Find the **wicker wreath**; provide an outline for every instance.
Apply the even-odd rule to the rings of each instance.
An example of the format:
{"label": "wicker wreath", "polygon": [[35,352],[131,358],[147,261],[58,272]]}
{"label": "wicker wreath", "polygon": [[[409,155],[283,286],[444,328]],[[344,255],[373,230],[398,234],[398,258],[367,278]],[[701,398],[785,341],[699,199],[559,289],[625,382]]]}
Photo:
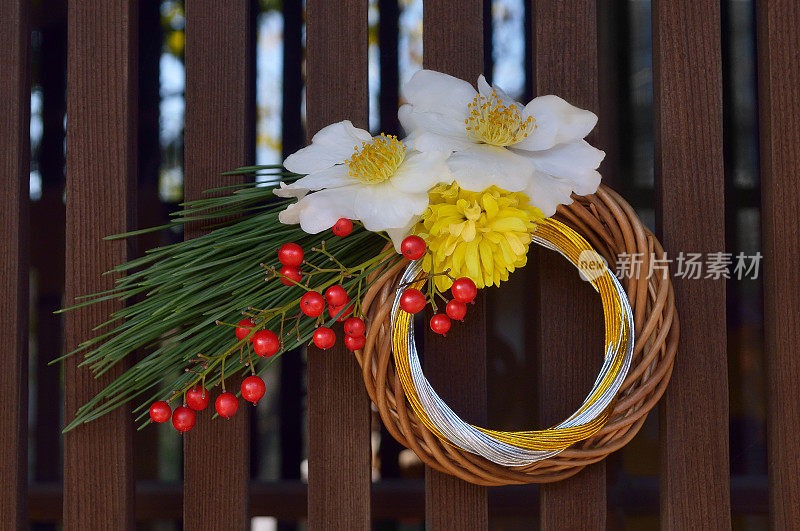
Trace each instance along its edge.
{"label": "wicker wreath", "polygon": [[555,218],[579,232],[614,268],[617,256],[625,253],[643,257],[637,276],[621,279],[634,314],[635,342],[631,367],[618,395],[618,399],[606,425],[593,436],[570,447],[555,456],[521,467],[502,466],[441,441],[420,422],[407,400],[394,366],[391,348],[391,312],[397,286],[407,262],[376,272],[377,280],[363,298],[362,309],[368,320],[367,340],[364,348],[356,353],[370,398],[376,406],[387,429],[397,441],[413,451],[428,466],[476,484],[491,486],[511,484],[546,483],[565,479],[577,473],[585,466],[599,461],[625,445],[634,437],[665,390],[671,374],[679,335],[679,326],[674,301],[674,291],[667,273],[647,275],[651,268],[648,260],[665,258],[664,250],[656,238],[641,222],[630,205],[608,187],[601,186],[594,195],[575,197],[573,204],[560,206]]}

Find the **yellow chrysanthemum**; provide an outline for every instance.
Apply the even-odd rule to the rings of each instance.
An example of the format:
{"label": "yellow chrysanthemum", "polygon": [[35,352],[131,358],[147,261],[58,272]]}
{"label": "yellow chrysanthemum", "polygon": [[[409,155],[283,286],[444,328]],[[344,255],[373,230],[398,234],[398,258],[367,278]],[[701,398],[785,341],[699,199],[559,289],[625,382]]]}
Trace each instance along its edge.
{"label": "yellow chrysanthemum", "polygon": [[[540,210],[529,205],[529,198],[522,192],[509,192],[493,186],[481,192],[474,192],[461,189],[457,184],[438,185],[429,192],[429,206],[419,223],[415,225],[413,232],[419,235],[426,241],[429,251],[423,260],[423,270],[428,273],[440,273],[448,269],[454,278],[469,277],[481,288],[491,285],[499,286],[500,282],[508,279],[509,273],[526,264],[528,247],[537,222],[544,218]],[[453,283],[446,275],[435,276],[436,287],[444,292]]]}

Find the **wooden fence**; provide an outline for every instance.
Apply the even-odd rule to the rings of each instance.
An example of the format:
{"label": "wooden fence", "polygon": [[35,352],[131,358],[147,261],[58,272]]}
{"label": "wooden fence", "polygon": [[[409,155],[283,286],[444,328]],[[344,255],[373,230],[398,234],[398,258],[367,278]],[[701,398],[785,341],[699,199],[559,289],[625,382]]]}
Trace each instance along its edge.
{"label": "wooden fence", "polygon": [[[63,489],[28,491],[27,456],[29,241],[40,236],[31,232],[28,213],[31,0],[6,0],[0,4],[0,227],[1,328],[8,333],[0,348],[4,376],[0,397],[5,413],[0,418],[0,474],[8,486],[0,511],[0,528],[22,529],[30,517],[63,521],[66,529],[132,529],[135,519],[182,518],[186,529],[244,529],[253,515],[308,519],[310,529],[368,529],[372,518],[423,516],[431,529],[486,529],[490,506],[514,506],[523,514],[539,511],[542,529],[606,528],[608,499],[605,463],[596,463],[572,479],[531,491],[519,487],[496,490],[474,486],[428,469],[423,488],[371,482],[370,407],[356,362],[345,350],[308,353],[308,486],[297,480],[250,484],[248,414],[240,414],[231,422],[202,422],[184,438],[183,492],[171,487],[135,488],[133,422],[124,407],[64,436]],[[111,286],[102,273],[135,252],[122,242],[102,242],[102,236],[135,227],[139,130],[139,14],[137,2],[74,0],[68,6],[65,283],[67,299]],[[768,386],[769,510],[772,528],[787,529],[800,525],[800,384],[800,267],[796,224],[800,216],[800,61],[800,6],[793,0],[763,0],[758,3],[758,76],[765,332]],[[711,0],[652,0],[657,224],[664,245],[669,251],[715,252],[726,248],[721,3]],[[712,280],[674,280],[683,328],[672,380],[660,407],[660,525],[669,529],[731,528],[731,504],[753,502],[746,488],[731,493],[728,442],[728,390],[725,283]],[[247,1],[190,0],[186,12],[185,196],[193,199],[204,189],[222,184],[219,172],[254,162],[254,6]],[[306,0],[306,96],[308,137],[327,123],[347,118],[365,128],[368,121],[367,0]],[[606,0],[539,0],[529,7],[530,83],[535,93],[555,93],[596,113],[614,104],[614,91],[604,84],[597,20]],[[550,315],[533,324],[539,352],[553,353],[536,359],[539,377],[553,382],[538,400],[541,423],[560,418],[592,383],[592,368],[582,362],[591,346],[599,343],[596,330],[588,325],[584,334],[563,334],[593,305],[556,259],[542,253],[536,264],[556,271],[554,279],[531,287],[537,315]],[[479,301],[469,323],[442,339],[428,335],[425,343],[438,354],[426,363],[426,375],[447,402],[476,421],[486,421],[486,345],[485,300]],[[424,65],[473,81],[484,68],[486,1],[424,0]],[[124,368],[95,379],[73,358],[65,364],[65,413],[67,417]],[[117,303],[109,302],[66,315],[65,346],[71,350]],[[620,143],[612,122],[601,122],[591,141],[605,148]],[[283,67],[299,77],[299,29],[291,36],[297,60]],[[302,8],[286,0],[285,13],[299,23]],[[560,304],[569,293],[578,303]],[[387,91],[389,107],[397,92]]]}

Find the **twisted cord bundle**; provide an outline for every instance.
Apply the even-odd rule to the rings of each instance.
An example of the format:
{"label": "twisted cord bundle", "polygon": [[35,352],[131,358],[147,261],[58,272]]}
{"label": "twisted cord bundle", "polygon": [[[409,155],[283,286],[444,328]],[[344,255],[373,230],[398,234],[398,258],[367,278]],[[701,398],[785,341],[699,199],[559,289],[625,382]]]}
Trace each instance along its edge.
{"label": "twisted cord bundle", "polygon": [[[622,286],[604,262],[600,261],[602,273],[590,282],[601,295],[604,310],[606,339],[605,360],[593,388],[579,409],[563,422],[545,430],[512,432],[496,431],[471,425],[460,419],[435,392],[423,373],[414,339],[414,329],[412,316],[399,308],[402,289],[397,290],[392,311],[393,347],[395,366],[407,398],[417,416],[427,428],[443,441],[505,466],[523,466],[554,456],[574,443],[589,437],[603,427],[611,411],[611,405],[629,369],[633,350],[633,315]],[[576,266],[585,251],[594,252],[586,241],[571,229],[558,221],[547,219],[538,224],[533,242],[559,252]],[[401,285],[411,284],[418,288],[425,280],[413,282],[420,277],[421,267],[418,260],[410,264],[400,279]]]}
{"label": "twisted cord bundle", "polygon": [[[493,485],[553,482],[572,476],[589,464],[596,462],[625,445],[634,437],[663,393],[670,378],[679,335],[673,288],[667,274],[648,275],[650,260],[664,259],[665,253],[658,240],[640,221],[631,207],[612,190],[602,185],[596,194],[576,198],[572,204],[560,207],[555,219],[574,230],[613,267],[620,254],[642,255],[643,261],[637,275],[617,281],[611,280],[609,296],[627,300],[631,311],[619,324],[623,334],[626,327],[633,331],[627,373],[620,382],[612,376],[608,387],[590,393],[589,402],[602,405],[601,396],[618,383],[614,398],[597,418],[605,417],[600,427],[586,439],[577,440],[558,453],[546,444],[562,444],[568,440],[543,442],[539,435],[524,436],[475,428],[478,432],[469,431],[468,441],[450,443],[439,435],[446,435],[431,419],[417,413],[403,386],[402,366],[392,357],[393,323],[396,293],[408,268],[408,261],[375,272],[375,281],[362,300],[362,308],[369,321],[366,346],[356,353],[367,391],[387,429],[396,440],[413,451],[427,465],[476,484]],[[492,450],[508,460],[501,464],[459,446],[464,442],[480,447],[483,435],[499,441]],[[606,328],[606,341],[621,338],[620,330]],[[443,418],[435,421],[456,422],[442,409]],[[610,377],[604,366],[597,381]],[[588,411],[586,401],[576,414]],[[425,390],[418,378],[414,388]],[[413,378],[410,357],[408,378]],[[626,347],[622,351],[623,361],[628,355]],[[547,236],[537,229],[537,237]],[[583,423],[585,430],[595,429]],[[426,403],[426,410],[436,402]]]}

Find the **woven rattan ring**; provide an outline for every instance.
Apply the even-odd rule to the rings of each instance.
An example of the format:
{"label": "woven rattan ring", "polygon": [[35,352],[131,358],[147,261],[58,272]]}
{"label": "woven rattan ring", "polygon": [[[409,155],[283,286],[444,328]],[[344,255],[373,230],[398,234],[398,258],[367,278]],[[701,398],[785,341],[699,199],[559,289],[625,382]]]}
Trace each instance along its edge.
{"label": "woven rattan ring", "polygon": [[618,256],[625,254],[641,257],[642,263],[632,277],[621,279],[634,314],[635,342],[632,363],[608,422],[597,434],[573,445],[555,456],[526,466],[506,467],[442,442],[419,421],[407,400],[394,368],[391,349],[391,311],[399,279],[408,264],[404,262],[376,273],[378,279],[364,297],[361,305],[369,323],[365,348],[356,352],[368,393],[387,429],[397,441],[413,451],[426,465],[476,484],[492,486],[498,485],[553,482],[573,476],[585,466],[599,461],[628,443],[636,434],[663,393],[671,375],[679,334],[673,289],[668,274],[656,268],[651,275],[650,260],[665,259],[664,250],[656,238],[641,222],[630,205],[608,187],[601,186],[595,195],[576,197],[572,205],[560,206],[555,218],[579,232],[606,259],[613,271]]}

